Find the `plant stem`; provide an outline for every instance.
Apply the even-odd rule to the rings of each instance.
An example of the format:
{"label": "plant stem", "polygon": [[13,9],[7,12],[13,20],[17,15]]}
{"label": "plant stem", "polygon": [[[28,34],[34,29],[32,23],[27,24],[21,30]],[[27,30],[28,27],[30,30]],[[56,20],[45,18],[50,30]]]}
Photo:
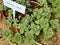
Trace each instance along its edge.
{"label": "plant stem", "polygon": [[38,6],[42,6],[37,2],[33,1],[29,1],[32,3],[38,4]]}

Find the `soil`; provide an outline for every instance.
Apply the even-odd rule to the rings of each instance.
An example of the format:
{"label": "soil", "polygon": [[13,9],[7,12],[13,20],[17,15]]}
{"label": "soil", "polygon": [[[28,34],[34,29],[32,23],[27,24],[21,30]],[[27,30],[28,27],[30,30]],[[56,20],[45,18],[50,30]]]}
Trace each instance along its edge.
{"label": "soil", "polygon": [[2,0],[0,0],[0,5],[2,5]]}

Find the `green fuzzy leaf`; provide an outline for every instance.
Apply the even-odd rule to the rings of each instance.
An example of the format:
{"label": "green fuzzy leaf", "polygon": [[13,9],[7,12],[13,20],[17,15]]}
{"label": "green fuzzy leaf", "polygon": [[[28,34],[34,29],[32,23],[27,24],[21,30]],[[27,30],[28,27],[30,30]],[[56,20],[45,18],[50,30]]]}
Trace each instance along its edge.
{"label": "green fuzzy leaf", "polygon": [[32,33],[30,31],[26,32],[25,33],[25,38],[26,36],[25,41],[30,43],[33,44],[35,43],[34,37]]}
{"label": "green fuzzy leaf", "polygon": [[56,13],[58,14],[55,14],[55,18],[60,18],[60,13]]}
{"label": "green fuzzy leaf", "polygon": [[48,39],[52,37],[54,34],[54,32],[52,28],[48,28],[46,31],[44,28],[44,32],[43,35],[42,35],[44,39]]}
{"label": "green fuzzy leaf", "polygon": [[51,26],[54,30],[56,28],[59,29],[60,28],[59,21],[56,19],[50,21]]}
{"label": "green fuzzy leaf", "polygon": [[4,39],[9,38],[11,37],[12,31],[9,29],[3,29],[3,30],[2,34]]}
{"label": "green fuzzy leaf", "polygon": [[47,23],[48,23],[48,19],[45,19],[41,18],[40,20],[40,24],[41,28],[44,28]]}
{"label": "green fuzzy leaf", "polygon": [[39,35],[41,28],[39,25],[35,25],[32,21],[31,25],[31,29],[35,35]]}
{"label": "green fuzzy leaf", "polygon": [[16,33],[14,37],[14,42],[18,43],[19,44],[23,41],[23,37],[18,33]]}
{"label": "green fuzzy leaf", "polygon": [[40,24],[40,20],[36,20],[35,22],[36,24]]}
{"label": "green fuzzy leaf", "polygon": [[12,10],[8,10],[8,14],[7,21],[6,21],[8,26],[10,27],[12,24],[12,20],[13,22],[12,17]]}

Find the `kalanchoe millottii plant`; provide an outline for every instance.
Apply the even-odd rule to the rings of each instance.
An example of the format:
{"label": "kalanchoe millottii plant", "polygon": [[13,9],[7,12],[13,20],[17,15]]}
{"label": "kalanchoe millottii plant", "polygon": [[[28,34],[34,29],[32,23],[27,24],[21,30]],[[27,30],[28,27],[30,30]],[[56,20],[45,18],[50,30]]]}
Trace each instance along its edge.
{"label": "kalanchoe millottii plant", "polygon": [[[6,33],[9,33],[9,36],[7,35],[7,38],[9,38],[11,40],[15,42],[18,43],[18,44],[25,41],[27,42],[30,42],[32,44],[36,43],[36,40],[35,40],[37,38],[37,36],[41,36],[42,38],[47,39],[51,38],[55,34],[54,29],[59,29],[60,28],[59,20],[58,20],[58,17],[59,17],[60,13],[59,12],[60,10],[59,10],[60,8],[59,7],[60,7],[60,4],[59,3],[60,1],[59,0],[46,0],[44,1],[44,0],[37,0],[37,1],[33,1],[35,3],[39,4],[39,6],[33,9],[30,6],[33,5],[31,4],[32,1],[29,0],[24,0],[23,2],[22,0],[16,0],[17,3],[21,4],[26,6],[28,10],[26,10],[26,12],[30,12],[25,14],[25,16],[22,19],[20,18],[20,20],[18,20],[18,18],[15,18],[14,20],[12,16],[12,10],[8,10],[8,17],[7,17],[7,26],[10,27],[13,25],[15,28],[19,29],[19,32],[15,32],[14,35],[12,33],[10,33],[10,31],[12,29],[8,28],[8,30],[6,29],[6,31],[5,32],[3,32],[3,37],[6,37],[4,35],[6,35],[4,34],[6,32]],[[54,19],[52,19],[52,14],[54,14],[55,16]],[[41,31],[42,31],[42,34],[41,34]],[[36,5],[34,5],[35,7]],[[21,40],[21,39],[23,39]],[[40,7],[41,6],[41,7]],[[28,10],[29,10],[29,11]],[[17,14],[16,14],[17,15]],[[8,31],[8,32],[7,32]],[[40,35],[41,34],[41,35]]]}

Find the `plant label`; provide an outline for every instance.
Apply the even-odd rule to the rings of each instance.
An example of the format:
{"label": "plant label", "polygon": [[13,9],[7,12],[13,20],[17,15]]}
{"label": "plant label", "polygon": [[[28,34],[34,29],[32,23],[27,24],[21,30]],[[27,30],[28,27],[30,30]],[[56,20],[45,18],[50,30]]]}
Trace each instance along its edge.
{"label": "plant label", "polygon": [[15,20],[15,10],[13,10],[13,17]]}
{"label": "plant label", "polygon": [[25,14],[25,11],[26,7],[13,1],[9,0],[3,0],[5,6],[9,7],[10,8],[23,14]]}

